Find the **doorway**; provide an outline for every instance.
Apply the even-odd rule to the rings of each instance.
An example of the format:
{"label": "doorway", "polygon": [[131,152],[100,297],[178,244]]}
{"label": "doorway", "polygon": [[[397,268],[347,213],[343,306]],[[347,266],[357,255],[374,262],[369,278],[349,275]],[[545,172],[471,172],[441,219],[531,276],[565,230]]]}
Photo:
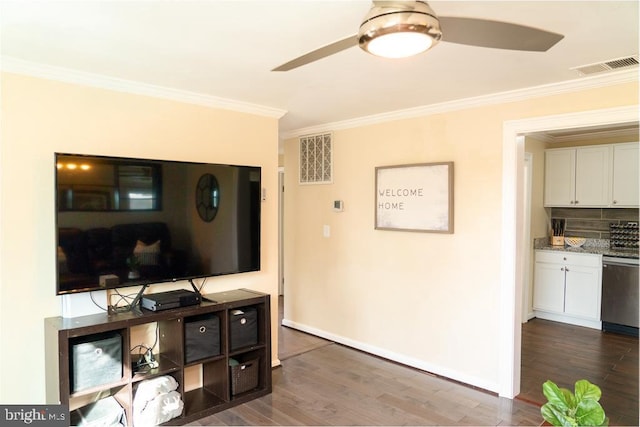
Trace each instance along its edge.
{"label": "doorway", "polygon": [[502,187],[503,193],[502,214],[501,251],[500,320],[499,395],[512,399],[520,393],[521,339],[522,300],[524,269],[522,244],[524,239],[522,224],[524,220],[523,198],[524,174],[524,136],[531,133],[546,131],[632,123],[637,123],[637,106],[624,107],[549,116],[505,122],[503,128],[503,174]]}

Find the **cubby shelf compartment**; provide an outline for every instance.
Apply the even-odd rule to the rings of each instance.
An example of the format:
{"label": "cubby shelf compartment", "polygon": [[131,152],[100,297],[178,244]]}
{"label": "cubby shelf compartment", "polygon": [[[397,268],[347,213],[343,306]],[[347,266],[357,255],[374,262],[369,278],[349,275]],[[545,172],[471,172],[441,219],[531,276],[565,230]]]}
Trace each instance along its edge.
{"label": "cubby shelf compartment", "polygon": [[[208,294],[200,305],[157,312],[137,311],[112,315],[100,314],[71,318],[54,317],[45,319],[46,389],[47,404],[68,404],[72,411],[85,406],[93,401],[105,396],[114,396],[124,409],[128,424],[132,422],[133,409],[132,405],[136,390],[141,381],[163,375],[171,375],[179,384],[178,390],[185,405],[181,416],[168,421],[165,425],[178,425],[188,423],[239,404],[271,393],[271,366],[270,295],[244,289],[230,291]],[[114,331],[122,334],[122,378],[118,381],[100,385],[71,394],[70,343],[77,339]],[[214,315],[219,318],[220,330],[220,354],[185,363],[185,321],[207,315]],[[231,311],[249,307],[257,310],[258,343],[230,352],[229,316]],[[228,365],[231,357],[244,361],[250,358],[259,360],[258,387],[235,396],[231,395],[231,381]],[[154,343],[156,326],[157,330],[157,346],[153,353],[160,366],[144,372],[134,372],[135,364],[139,357],[138,351],[130,352],[141,340],[150,346]],[[184,382],[188,382],[185,369],[199,368],[201,372],[200,383],[193,389],[186,391]],[[145,339],[138,336],[145,331],[154,330],[154,336]]]}
{"label": "cubby shelf compartment", "polygon": [[71,397],[69,402],[70,416],[70,421],[73,425],[77,424],[79,420],[83,419],[87,413],[86,409],[92,404],[100,400],[111,397],[115,398],[117,403],[124,408],[126,408],[126,404],[131,400],[131,388],[128,384],[121,386],[106,387],[98,392],[88,392],[80,396]]}
{"label": "cubby shelf compartment", "polygon": [[156,361],[158,361],[158,367],[135,372],[134,369],[138,354],[131,355],[133,376],[131,381],[136,382],[171,373],[180,370],[181,366],[163,354],[155,355]]}
{"label": "cubby shelf compartment", "polygon": [[184,393],[184,416],[188,417],[194,414],[198,414],[211,408],[225,404],[225,400],[221,398],[214,393],[204,388],[198,388]]}

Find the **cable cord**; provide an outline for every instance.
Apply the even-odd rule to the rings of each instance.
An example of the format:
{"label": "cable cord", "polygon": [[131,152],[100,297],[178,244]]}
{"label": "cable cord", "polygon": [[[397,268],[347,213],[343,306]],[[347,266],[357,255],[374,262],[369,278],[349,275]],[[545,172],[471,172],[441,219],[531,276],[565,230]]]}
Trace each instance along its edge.
{"label": "cable cord", "polygon": [[[119,297],[115,304],[111,301],[110,302],[114,312],[117,313],[127,312],[132,310],[131,302],[137,294],[128,294],[124,295],[120,293],[117,289],[113,289],[116,295],[111,294],[111,298],[117,296]],[[118,305],[124,301],[127,305],[120,306]]]}
{"label": "cable cord", "polygon": [[106,312],[108,312],[108,309],[101,306],[96,302],[93,296],[93,291],[91,291],[90,293],[89,291],[90,298],[94,305],[101,309],[102,310]]}

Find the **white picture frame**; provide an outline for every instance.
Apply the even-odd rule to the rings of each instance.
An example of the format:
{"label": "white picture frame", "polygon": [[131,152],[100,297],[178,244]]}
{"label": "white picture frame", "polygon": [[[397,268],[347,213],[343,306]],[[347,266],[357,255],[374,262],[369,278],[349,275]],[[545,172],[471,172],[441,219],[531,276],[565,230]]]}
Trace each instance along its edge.
{"label": "white picture frame", "polygon": [[410,231],[453,234],[454,230],[453,199],[453,162],[439,162],[417,164],[375,167],[375,229],[383,230]]}

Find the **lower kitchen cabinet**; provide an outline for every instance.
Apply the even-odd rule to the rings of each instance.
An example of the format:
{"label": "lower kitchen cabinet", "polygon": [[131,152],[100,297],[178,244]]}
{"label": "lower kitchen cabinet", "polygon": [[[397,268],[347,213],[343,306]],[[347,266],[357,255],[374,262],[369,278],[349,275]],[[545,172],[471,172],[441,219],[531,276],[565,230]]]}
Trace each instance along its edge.
{"label": "lower kitchen cabinet", "polygon": [[534,294],[533,307],[538,318],[563,322],[597,329],[601,329],[600,313],[602,281],[602,255],[590,254],[581,254],[568,252],[537,250],[535,257],[534,280]]}

